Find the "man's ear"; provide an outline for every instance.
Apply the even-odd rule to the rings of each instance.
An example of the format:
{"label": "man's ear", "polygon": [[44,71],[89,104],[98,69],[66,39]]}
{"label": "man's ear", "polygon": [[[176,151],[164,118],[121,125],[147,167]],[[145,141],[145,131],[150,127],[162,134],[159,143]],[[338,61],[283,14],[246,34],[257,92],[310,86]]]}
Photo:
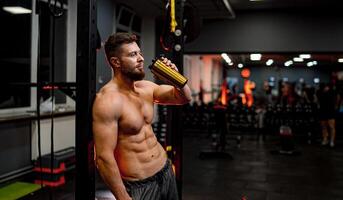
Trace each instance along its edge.
{"label": "man's ear", "polygon": [[118,57],[111,57],[110,60],[111,65],[116,68],[118,68],[120,66],[120,62]]}

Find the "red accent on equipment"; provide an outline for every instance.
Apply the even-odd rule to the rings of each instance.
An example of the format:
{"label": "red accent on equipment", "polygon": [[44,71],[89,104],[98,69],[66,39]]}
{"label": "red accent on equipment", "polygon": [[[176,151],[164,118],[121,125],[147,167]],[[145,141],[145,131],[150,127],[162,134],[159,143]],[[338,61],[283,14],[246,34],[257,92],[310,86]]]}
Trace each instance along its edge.
{"label": "red accent on equipment", "polygon": [[[54,168],[52,171],[53,174],[56,174],[66,171],[65,163],[61,163],[59,167],[60,168]],[[45,168],[35,167],[34,170],[36,172],[51,173],[51,169],[49,168]]]}
{"label": "red accent on equipment", "polygon": [[65,184],[65,177],[63,176],[61,176],[59,180],[54,182],[53,181],[37,180],[34,181],[35,184],[39,184],[43,183],[41,184],[52,187],[57,187],[61,185]]}

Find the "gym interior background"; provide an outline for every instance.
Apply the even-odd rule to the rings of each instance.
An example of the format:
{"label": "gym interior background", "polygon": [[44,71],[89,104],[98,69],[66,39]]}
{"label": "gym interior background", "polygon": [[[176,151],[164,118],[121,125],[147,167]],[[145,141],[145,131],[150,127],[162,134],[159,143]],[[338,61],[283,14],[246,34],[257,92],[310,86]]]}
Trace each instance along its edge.
{"label": "gym interior background", "polygon": [[[179,167],[178,176],[182,199],[342,199],[343,171],[342,102],[337,103],[335,148],[321,146],[321,131],[316,101],[306,95],[314,95],[322,83],[332,83],[338,95],[342,96],[343,64],[343,4],[337,0],[212,0],[186,0],[182,9],[184,44],[182,50],[183,74],[188,77],[194,100],[180,110],[182,121],[176,121],[182,133],[179,139],[173,140],[168,126],[176,123],[169,116],[170,110],[164,106],[156,106],[154,128],[160,142],[165,146],[177,144],[182,155]],[[0,99],[0,199],[75,199],[75,186],[76,178],[75,161],[78,157],[75,152],[76,140],[75,118],[76,112],[77,42],[78,36],[78,1],[36,1],[2,0],[0,4],[0,20],[3,27],[1,32],[0,77],[1,94]],[[102,45],[110,33],[122,31],[135,32],[140,38],[140,45],[145,57],[146,79],[155,81],[147,67],[152,59],[162,54],[173,57],[176,49],[165,50],[160,43],[161,37],[165,39],[166,18],[168,14],[165,0],[97,0],[96,5],[97,48],[95,85],[97,90],[111,78],[111,71],[106,61]],[[285,84],[289,87],[296,100],[293,105],[282,105],[283,88]],[[97,177],[94,190],[98,199],[112,197]],[[253,103],[249,107],[244,85],[247,80],[253,83]],[[225,105],[225,112],[219,113],[213,107],[219,103]],[[43,172],[51,168],[51,151],[54,156],[54,173]],[[47,187],[39,188],[42,180]],[[51,101],[51,95],[55,100],[55,107]],[[288,129],[287,135],[280,133]]]}

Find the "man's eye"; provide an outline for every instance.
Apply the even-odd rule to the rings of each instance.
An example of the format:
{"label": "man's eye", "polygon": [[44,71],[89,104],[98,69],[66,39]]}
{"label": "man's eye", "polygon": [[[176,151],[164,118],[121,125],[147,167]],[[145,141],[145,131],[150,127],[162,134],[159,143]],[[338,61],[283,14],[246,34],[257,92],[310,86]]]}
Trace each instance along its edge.
{"label": "man's eye", "polygon": [[130,53],[130,56],[132,57],[137,55],[137,52],[134,52]]}

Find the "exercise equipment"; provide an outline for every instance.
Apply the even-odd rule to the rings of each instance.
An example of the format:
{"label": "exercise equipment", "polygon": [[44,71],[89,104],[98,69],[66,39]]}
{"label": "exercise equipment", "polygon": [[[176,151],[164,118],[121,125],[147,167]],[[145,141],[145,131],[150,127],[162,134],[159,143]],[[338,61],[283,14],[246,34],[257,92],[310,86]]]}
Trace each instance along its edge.
{"label": "exercise equipment", "polygon": [[41,186],[37,184],[28,183],[24,182],[15,182],[0,188],[0,199],[3,200],[12,200],[21,198],[32,193],[41,189]]}
{"label": "exercise equipment", "polygon": [[77,7],[77,59],[76,63],[77,67],[76,76],[77,87],[76,104],[76,167],[75,195],[75,199],[94,200],[95,192],[95,173],[94,156],[92,136],[92,106],[96,91],[96,60],[97,38],[97,4],[96,0],[79,0]]}
{"label": "exercise equipment", "polygon": [[[65,11],[64,6],[64,1],[56,0],[53,3],[51,0],[47,0],[47,5],[51,22],[51,29],[50,52],[51,52],[50,57],[50,65],[51,69],[49,72],[50,77],[47,89],[51,91],[51,99],[52,99],[50,116],[51,122],[50,140],[51,144],[50,149],[50,170],[53,171],[54,159],[54,110],[55,88],[55,53],[56,19],[64,15]],[[41,160],[41,144],[40,121],[40,101],[42,96],[43,86],[43,82],[41,79],[41,53],[40,49],[41,45],[40,38],[41,38],[40,34],[41,30],[40,29],[42,22],[42,11],[44,6],[40,0],[37,1],[36,13],[39,17],[38,34],[39,34],[38,41],[39,46],[37,60],[37,96],[36,100],[37,112],[37,120],[38,142],[38,152],[39,156],[38,159]],[[42,162],[37,167],[42,171],[43,169]],[[44,180],[43,179],[43,175],[41,172],[39,180]],[[49,198],[52,199],[51,192]],[[58,179],[62,182],[63,182],[63,179]],[[42,187],[42,181],[41,182],[40,182]]]}
{"label": "exercise equipment", "polygon": [[209,149],[204,150],[200,152],[199,157],[200,159],[213,158],[220,158],[233,159],[232,155],[227,152],[226,149],[227,144],[226,139],[228,132],[227,125],[226,106],[218,105],[214,105],[212,108],[212,113],[209,120],[211,125],[209,128],[212,140]]}
{"label": "exercise equipment", "polygon": [[[200,31],[202,26],[202,20],[197,9],[192,2],[188,1],[182,2],[182,10],[181,5],[178,0],[168,0],[168,1],[165,7],[165,17],[162,30],[159,40],[161,46],[164,51],[172,51],[174,46],[178,43],[175,40],[175,35],[181,36],[184,43],[188,43],[193,41],[200,35]],[[182,17],[182,22],[178,18]],[[181,26],[183,30],[180,29]]]}
{"label": "exercise equipment", "polygon": [[236,105],[230,105],[228,108],[228,129],[230,136],[234,136],[237,144],[237,147],[240,148],[241,146],[241,141],[244,137],[245,136],[250,135],[258,137],[258,125],[257,114],[254,106],[250,107],[250,108],[246,106],[238,104],[234,104]]}
{"label": "exercise equipment", "polygon": [[[50,154],[45,155],[41,157],[35,162],[35,166],[34,171],[35,171],[37,176],[36,175],[35,183],[40,184],[41,184],[52,187],[57,187],[62,185],[65,184],[65,178],[64,173],[70,170],[75,168],[75,150],[74,146],[69,148],[63,149],[59,151],[54,152],[54,157]],[[50,159],[54,159],[53,163]],[[53,166],[50,166],[52,162]]]}
{"label": "exercise equipment", "polygon": [[295,142],[294,135],[290,126],[284,125],[282,125],[279,130],[279,136],[280,140],[279,149],[277,150],[272,150],[271,153],[273,154],[286,155],[290,155],[294,156],[299,155],[302,153],[298,150],[296,150],[295,146]]}
{"label": "exercise equipment", "polygon": [[265,132],[272,135],[278,132],[280,127],[284,125],[289,126],[292,130],[293,134],[296,139],[300,139],[301,141],[305,141],[309,144],[313,143],[316,135],[320,129],[318,126],[317,111],[316,105],[312,104],[297,104],[294,106],[288,106],[290,105],[283,106],[279,104],[274,105],[270,104],[267,106],[264,121]]}
{"label": "exercise equipment", "polygon": [[279,134],[280,138],[280,148],[279,153],[284,154],[293,154],[295,150],[294,138],[293,136],[292,129],[288,126],[282,126],[281,125]]}
{"label": "exercise equipment", "polygon": [[168,145],[167,140],[168,140],[167,135],[167,106],[163,105],[158,105],[157,110],[158,116],[158,120],[152,124],[152,127],[157,139],[164,148],[166,149],[167,145]]}
{"label": "exercise equipment", "polygon": [[288,155],[298,155],[302,152],[296,149],[296,144],[299,142],[304,142],[304,141],[308,144],[312,144],[314,140],[320,129],[318,123],[317,116],[316,105],[312,104],[299,103],[293,106],[277,104],[275,105],[270,104],[267,106],[265,115],[264,122],[266,128],[265,131],[272,135],[278,132],[279,140],[279,150],[272,151],[272,153]]}

